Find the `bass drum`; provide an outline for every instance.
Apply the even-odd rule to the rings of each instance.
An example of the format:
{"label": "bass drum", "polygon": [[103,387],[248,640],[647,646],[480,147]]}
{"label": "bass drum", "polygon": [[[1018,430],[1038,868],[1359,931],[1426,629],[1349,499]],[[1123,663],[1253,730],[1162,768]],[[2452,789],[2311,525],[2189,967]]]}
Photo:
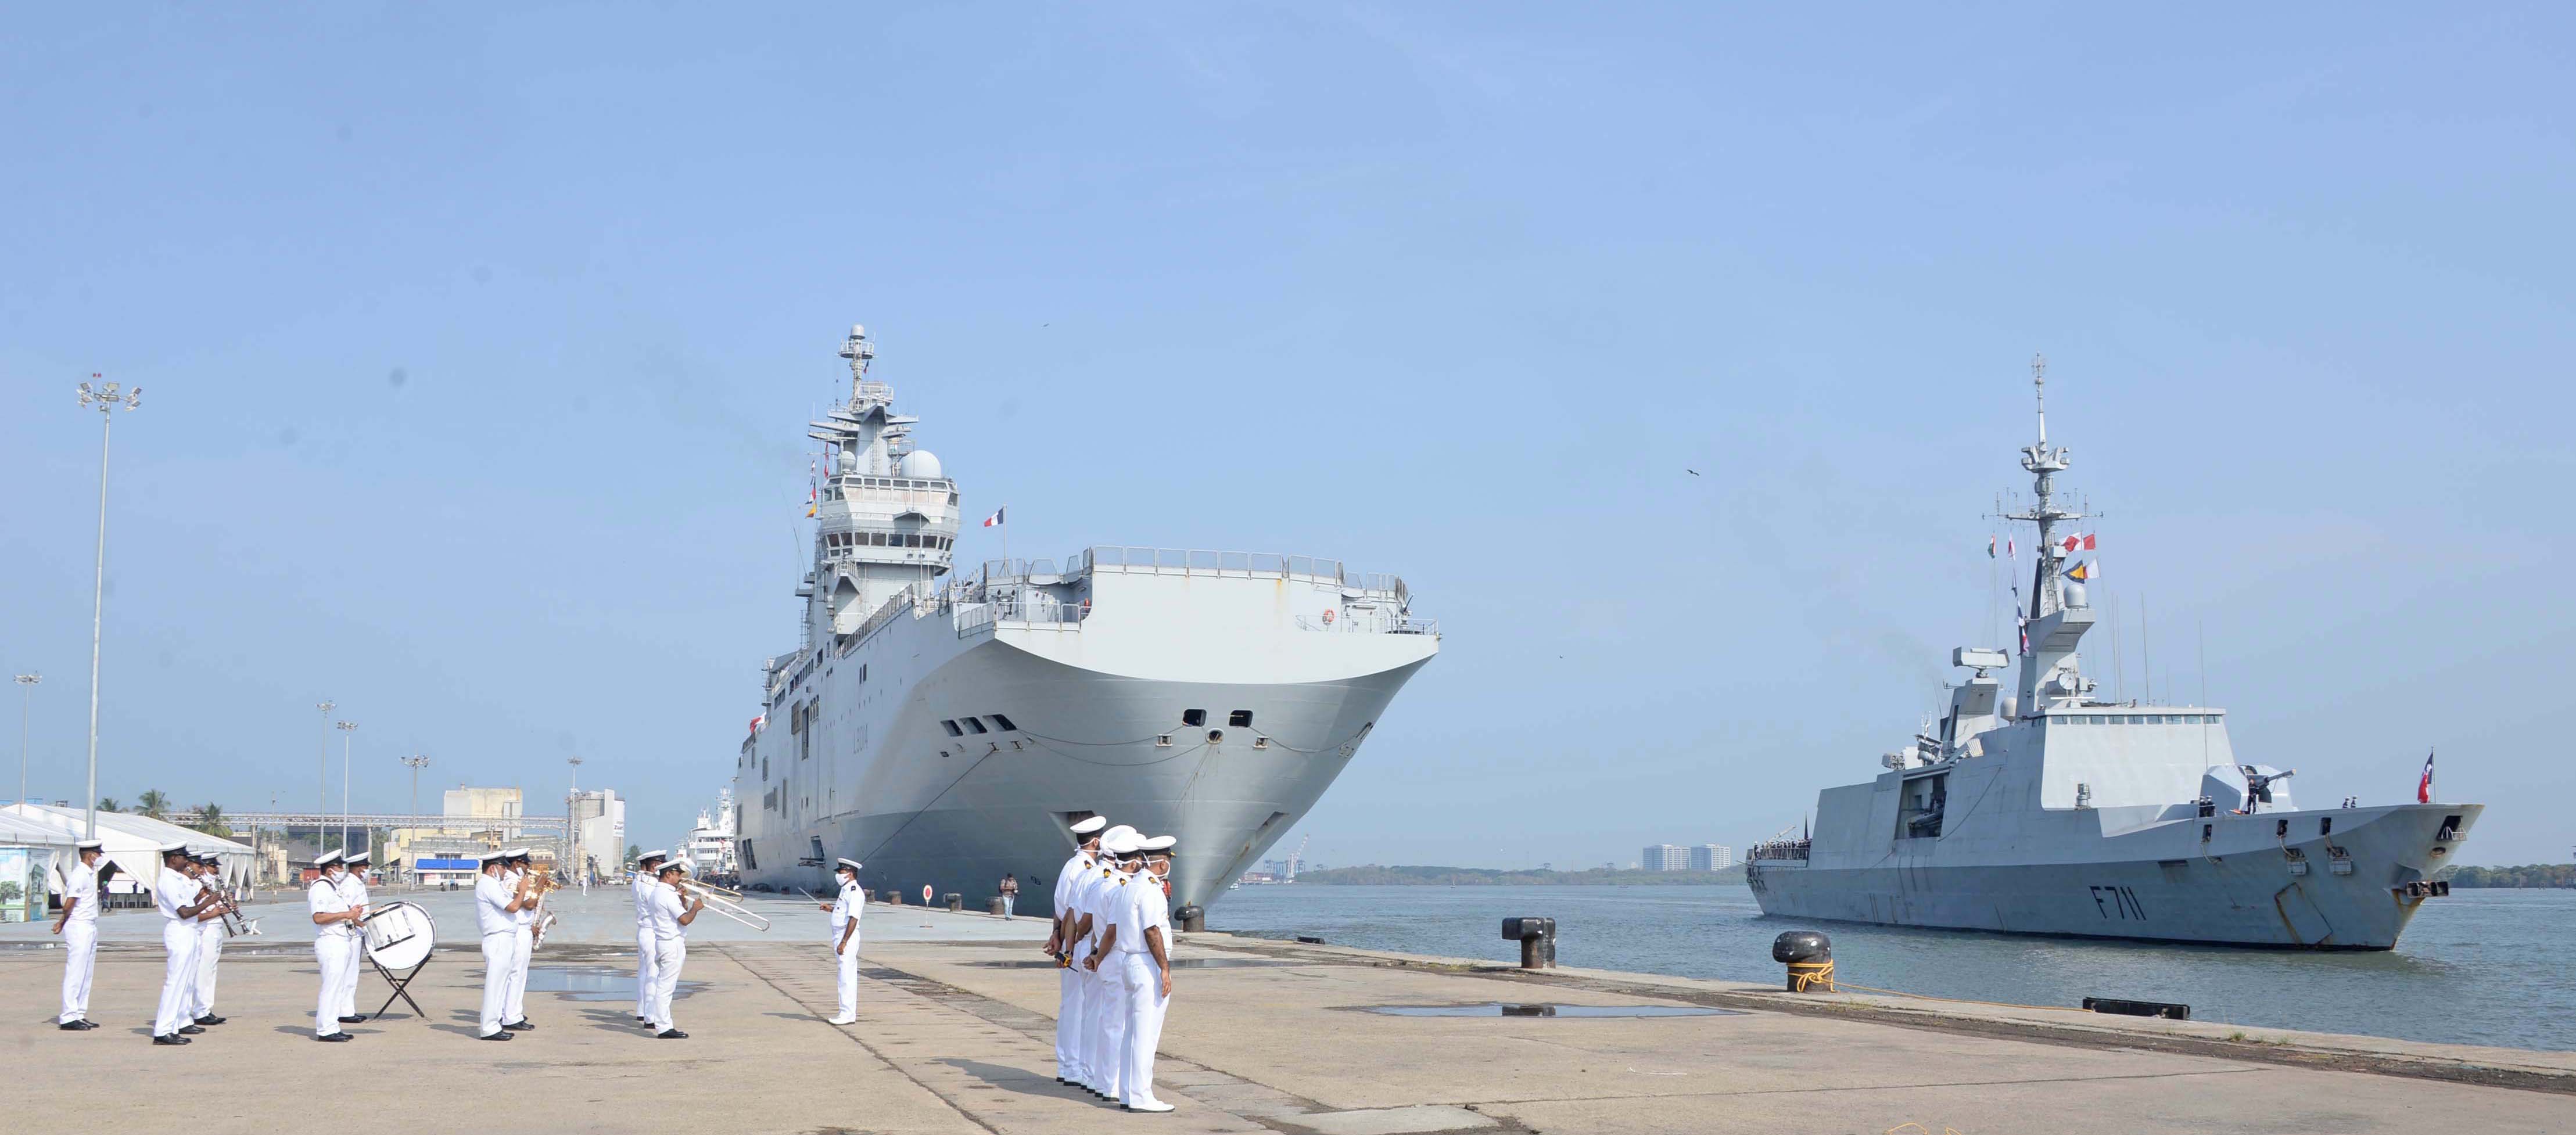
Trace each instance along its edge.
{"label": "bass drum", "polygon": [[397,901],[385,905],[368,915],[363,923],[367,954],[377,964],[389,970],[408,970],[423,964],[430,957],[435,938],[434,921],[425,909],[411,902]]}

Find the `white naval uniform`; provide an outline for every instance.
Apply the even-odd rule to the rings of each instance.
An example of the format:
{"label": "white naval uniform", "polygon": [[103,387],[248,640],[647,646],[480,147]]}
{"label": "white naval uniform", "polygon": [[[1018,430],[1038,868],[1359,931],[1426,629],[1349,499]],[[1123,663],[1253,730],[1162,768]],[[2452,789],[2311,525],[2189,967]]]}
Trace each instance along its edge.
{"label": "white naval uniform", "polygon": [[187,1014],[196,976],[195,964],[200,937],[195,921],[180,917],[180,908],[194,904],[200,889],[198,883],[175,869],[163,867],[153,887],[156,908],[166,920],[162,931],[166,955],[164,980],[153,1028],[154,1036],[171,1036],[192,1022]]}
{"label": "white naval uniform", "polygon": [[[1099,969],[1086,972],[1092,984],[1086,995],[1088,1022],[1085,1060],[1092,1088],[1106,1096],[1117,1099],[1124,1025],[1122,984],[1116,976],[1115,957],[1103,957]],[[1124,873],[1112,863],[1094,874],[1089,890],[1089,908],[1093,914],[1093,931],[1086,945],[1086,956],[1100,945],[1123,900]]]}
{"label": "white naval uniform", "polygon": [[479,1035],[489,1036],[502,1031],[507,994],[516,952],[515,943],[516,931],[508,907],[516,892],[490,874],[478,874],[475,886],[475,905],[485,973],[479,1020]]}
{"label": "white naval uniform", "polygon": [[99,887],[96,868],[78,862],[75,858],[66,877],[64,896],[71,909],[64,920],[63,936],[67,953],[61,995],[61,1008],[58,1023],[69,1023],[85,1019],[91,987],[96,954]]}
{"label": "white naval uniform", "polygon": [[[356,1016],[356,990],[363,972],[364,955],[354,956],[342,983],[338,999],[338,1016]],[[347,905],[344,909],[361,909],[369,904],[371,895],[360,871],[352,869],[343,874],[339,889]],[[353,927],[351,936],[359,941],[363,951],[363,931]]]}
{"label": "white naval uniform", "polygon": [[[199,944],[196,974],[192,983],[189,1012],[192,1019],[212,1016],[217,980],[217,968],[227,933],[224,920],[219,916],[198,922]],[[219,875],[199,879],[203,883],[221,889],[221,879]]]}
{"label": "white naval uniform", "polygon": [[[851,928],[847,947],[836,955],[838,1007],[837,1019],[855,1018],[858,983],[858,966],[862,936],[860,931]],[[845,927],[861,921],[865,905],[864,890],[854,881],[842,886],[834,903],[830,919],[830,943],[839,948]]]}
{"label": "white naval uniform", "polygon": [[650,1019],[649,1010],[654,982],[653,969],[656,941],[649,897],[652,888],[660,886],[659,881],[639,868],[630,885],[634,898],[638,952],[636,987],[637,993],[635,1014],[638,1018]]}
{"label": "white naval uniform", "polygon": [[[320,972],[320,984],[314,1017],[316,1036],[329,1036],[342,1031],[338,1018],[346,1014],[340,1008],[341,987],[359,965],[360,936],[356,926],[346,921],[339,921],[316,926],[315,952]],[[345,890],[326,877],[316,879],[308,888],[308,909],[313,914],[338,914],[354,909]]]}
{"label": "white naval uniform", "polygon": [[671,1003],[686,957],[686,926],[677,921],[686,909],[676,888],[657,882],[647,897],[654,937],[653,984],[647,1016],[657,1031],[673,1030]]}
{"label": "white naval uniform", "polygon": [[[533,927],[538,914],[535,902],[531,901],[529,905],[511,915],[514,931],[514,961],[504,1005],[504,1023],[519,1023],[524,1021],[524,999],[529,967],[534,946]],[[510,872],[506,881],[514,892],[527,872]]]}
{"label": "white naval uniform", "polygon": [[[1087,986],[1079,966],[1081,956],[1074,942],[1068,940],[1059,945],[1075,961],[1074,965],[1059,969],[1059,1010],[1056,1020],[1055,1049],[1058,1079],[1079,1084],[1086,1081],[1079,1054],[1079,1044],[1085,1012],[1083,996]],[[1078,850],[1059,870],[1052,894],[1053,909],[1069,925],[1080,917],[1074,905],[1076,888],[1095,867],[1090,853]]]}
{"label": "white naval uniform", "polygon": [[1163,971],[1157,964],[1146,939],[1146,930],[1159,928],[1168,958],[1171,938],[1168,899],[1159,880],[1148,871],[1139,871],[1127,888],[1127,910],[1121,915],[1115,948],[1123,987],[1124,1028],[1119,1103],[1129,1107],[1159,1104],[1152,1091],[1153,1064],[1169,1002],[1161,987]]}

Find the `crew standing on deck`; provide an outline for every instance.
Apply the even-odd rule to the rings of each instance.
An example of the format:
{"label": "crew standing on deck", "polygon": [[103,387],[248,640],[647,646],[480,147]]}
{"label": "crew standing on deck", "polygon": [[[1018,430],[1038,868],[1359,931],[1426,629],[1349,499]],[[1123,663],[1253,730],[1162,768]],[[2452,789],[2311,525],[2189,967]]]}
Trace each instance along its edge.
{"label": "crew standing on deck", "polygon": [[479,1022],[478,1039],[507,1041],[515,1035],[502,1027],[513,962],[516,955],[516,928],[511,917],[530,901],[524,889],[514,889],[503,882],[507,854],[497,851],[481,855],[481,871],[475,884],[475,904],[485,970]]}
{"label": "crew standing on deck", "polygon": [[865,904],[865,892],[858,884],[859,861],[842,857],[837,861],[836,872],[839,888],[836,900],[819,905],[830,914],[830,937],[836,956],[838,1014],[827,1023],[835,1025],[856,1024],[857,982],[860,941],[860,926]]}
{"label": "crew standing on deck", "polygon": [[[364,876],[370,864],[371,854],[365,850],[343,857],[344,870],[339,881],[339,887],[345,900],[352,909],[363,911],[370,905],[371,895]],[[357,1023],[363,1019],[356,1011],[356,990],[361,976],[363,955],[354,955],[342,979],[336,1010],[340,1023]],[[353,923],[352,934],[363,943],[363,935]]]}
{"label": "crew standing on deck", "polygon": [[205,1027],[220,1025],[227,1020],[213,1012],[220,957],[224,943],[229,933],[220,909],[230,902],[218,855],[207,853],[194,856],[193,868],[198,881],[218,895],[217,909],[201,915],[198,923],[199,949],[195,981],[192,985],[189,1014],[194,1024]]}
{"label": "crew standing on deck", "polygon": [[99,1027],[86,1018],[97,947],[97,913],[100,882],[97,866],[104,852],[101,840],[81,840],[76,846],[77,861],[65,875],[62,911],[51,930],[64,937],[66,956],[58,1028],[65,1031],[83,1031]]}
{"label": "crew standing on deck", "polygon": [[634,900],[638,949],[635,1016],[639,1023],[650,1025],[649,1010],[653,986],[653,969],[656,942],[650,897],[653,889],[659,886],[658,877],[659,865],[669,854],[666,848],[643,852],[638,859],[630,884]]}
{"label": "crew standing on deck", "polygon": [[215,901],[187,871],[190,860],[184,841],[160,846],[161,869],[153,885],[156,909],[164,917],[163,940],[165,948],[165,975],[153,1027],[153,1044],[180,1045],[191,1043],[190,1037],[205,1030],[191,1022],[187,1014],[195,980],[199,935],[197,920]]}
{"label": "crew standing on deck", "polygon": [[[534,945],[533,929],[538,915],[539,899],[531,898],[512,914],[514,959],[504,1006],[504,1029],[515,1032],[532,1030],[534,1026],[525,1020],[524,997]],[[539,895],[547,881],[535,876],[532,865],[532,849],[522,847],[509,850],[509,864],[505,884],[525,893]]]}
{"label": "crew standing on deck", "polygon": [[1127,1111],[1157,1113],[1175,1109],[1152,1093],[1154,1061],[1171,993],[1169,901],[1166,889],[1176,837],[1165,835],[1143,840],[1144,870],[1130,878],[1127,909],[1112,926],[1124,989],[1125,1026],[1123,1062],[1120,1075],[1121,1105]]}
{"label": "crew standing on deck", "polygon": [[1079,846],[1058,872],[1052,894],[1054,923],[1045,950],[1057,961],[1059,976],[1059,1006],[1055,1041],[1058,1083],[1077,1086],[1088,1080],[1079,1060],[1081,1029],[1084,1018],[1085,975],[1076,969],[1073,930],[1076,920],[1074,898],[1075,890],[1095,867],[1094,853],[1099,849],[1098,833],[1108,825],[1105,818],[1094,814],[1072,824],[1070,829]]}
{"label": "crew standing on deck", "polygon": [[684,1039],[688,1036],[673,1025],[671,1003],[686,959],[685,932],[704,905],[703,893],[684,900],[679,889],[687,870],[682,862],[669,862],[660,867],[659,879],[650,895],[655,939],[654,980],[648,1013],[658,1039]]}
{"label": "crew standing on deck", "polygon": [[316,861],[317,877],[308,887],[309,918],[317,928],[314,946],[320,981],[314,1016],[316,1040],[328,1042],[347,1042],[353,1037],[340,1027],[347,1017],[340,1010],[339,993],[342,982],[359,964],[359,920],[364,917],[364,908],[350,904],[348,893],[340,884],[345,867],[337,850],[323,853]]}

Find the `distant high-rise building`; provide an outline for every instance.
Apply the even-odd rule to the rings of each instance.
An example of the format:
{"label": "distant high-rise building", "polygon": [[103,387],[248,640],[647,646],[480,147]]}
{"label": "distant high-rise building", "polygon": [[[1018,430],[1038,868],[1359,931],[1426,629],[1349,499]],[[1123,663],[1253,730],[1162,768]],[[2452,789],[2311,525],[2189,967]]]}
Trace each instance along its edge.
{"label": "distant high-rise building", "polygon": [[1641,858],[1642,869],[1650,871],[1678,871],[1690,869],[1690,850],[1678,845],[1658,844],[1644,848]]}
{"label": "distant high-rise building", "polygon": [[1732,851],[1729,845],[1708,844],[1691,847],[1689,854],[1689,869],[1700,871],[1713,871],[1726,869],[1732,865]]}
{"label": "distant high-rise building", "polygon": [[516,839],[521,829],[517,822],[523,815],[522,791],[518,788],[461,787],[445,790],[443,796],[443,816],[449,820],[466,819],[487,819],[495,821],[488,830],[496,831],[502,839]]}

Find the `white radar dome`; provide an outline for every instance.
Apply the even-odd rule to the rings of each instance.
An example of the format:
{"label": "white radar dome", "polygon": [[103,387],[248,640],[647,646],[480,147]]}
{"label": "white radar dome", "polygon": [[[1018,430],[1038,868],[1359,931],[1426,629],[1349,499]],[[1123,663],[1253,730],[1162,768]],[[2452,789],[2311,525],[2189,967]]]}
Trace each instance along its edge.
{"label": "white radar dome", "polygon": [[944,476],[942,465],[936,455],[928,451],[916,451],[904,456],[900,461],[899,470],[901,476],[918,479],[938,479]]}

